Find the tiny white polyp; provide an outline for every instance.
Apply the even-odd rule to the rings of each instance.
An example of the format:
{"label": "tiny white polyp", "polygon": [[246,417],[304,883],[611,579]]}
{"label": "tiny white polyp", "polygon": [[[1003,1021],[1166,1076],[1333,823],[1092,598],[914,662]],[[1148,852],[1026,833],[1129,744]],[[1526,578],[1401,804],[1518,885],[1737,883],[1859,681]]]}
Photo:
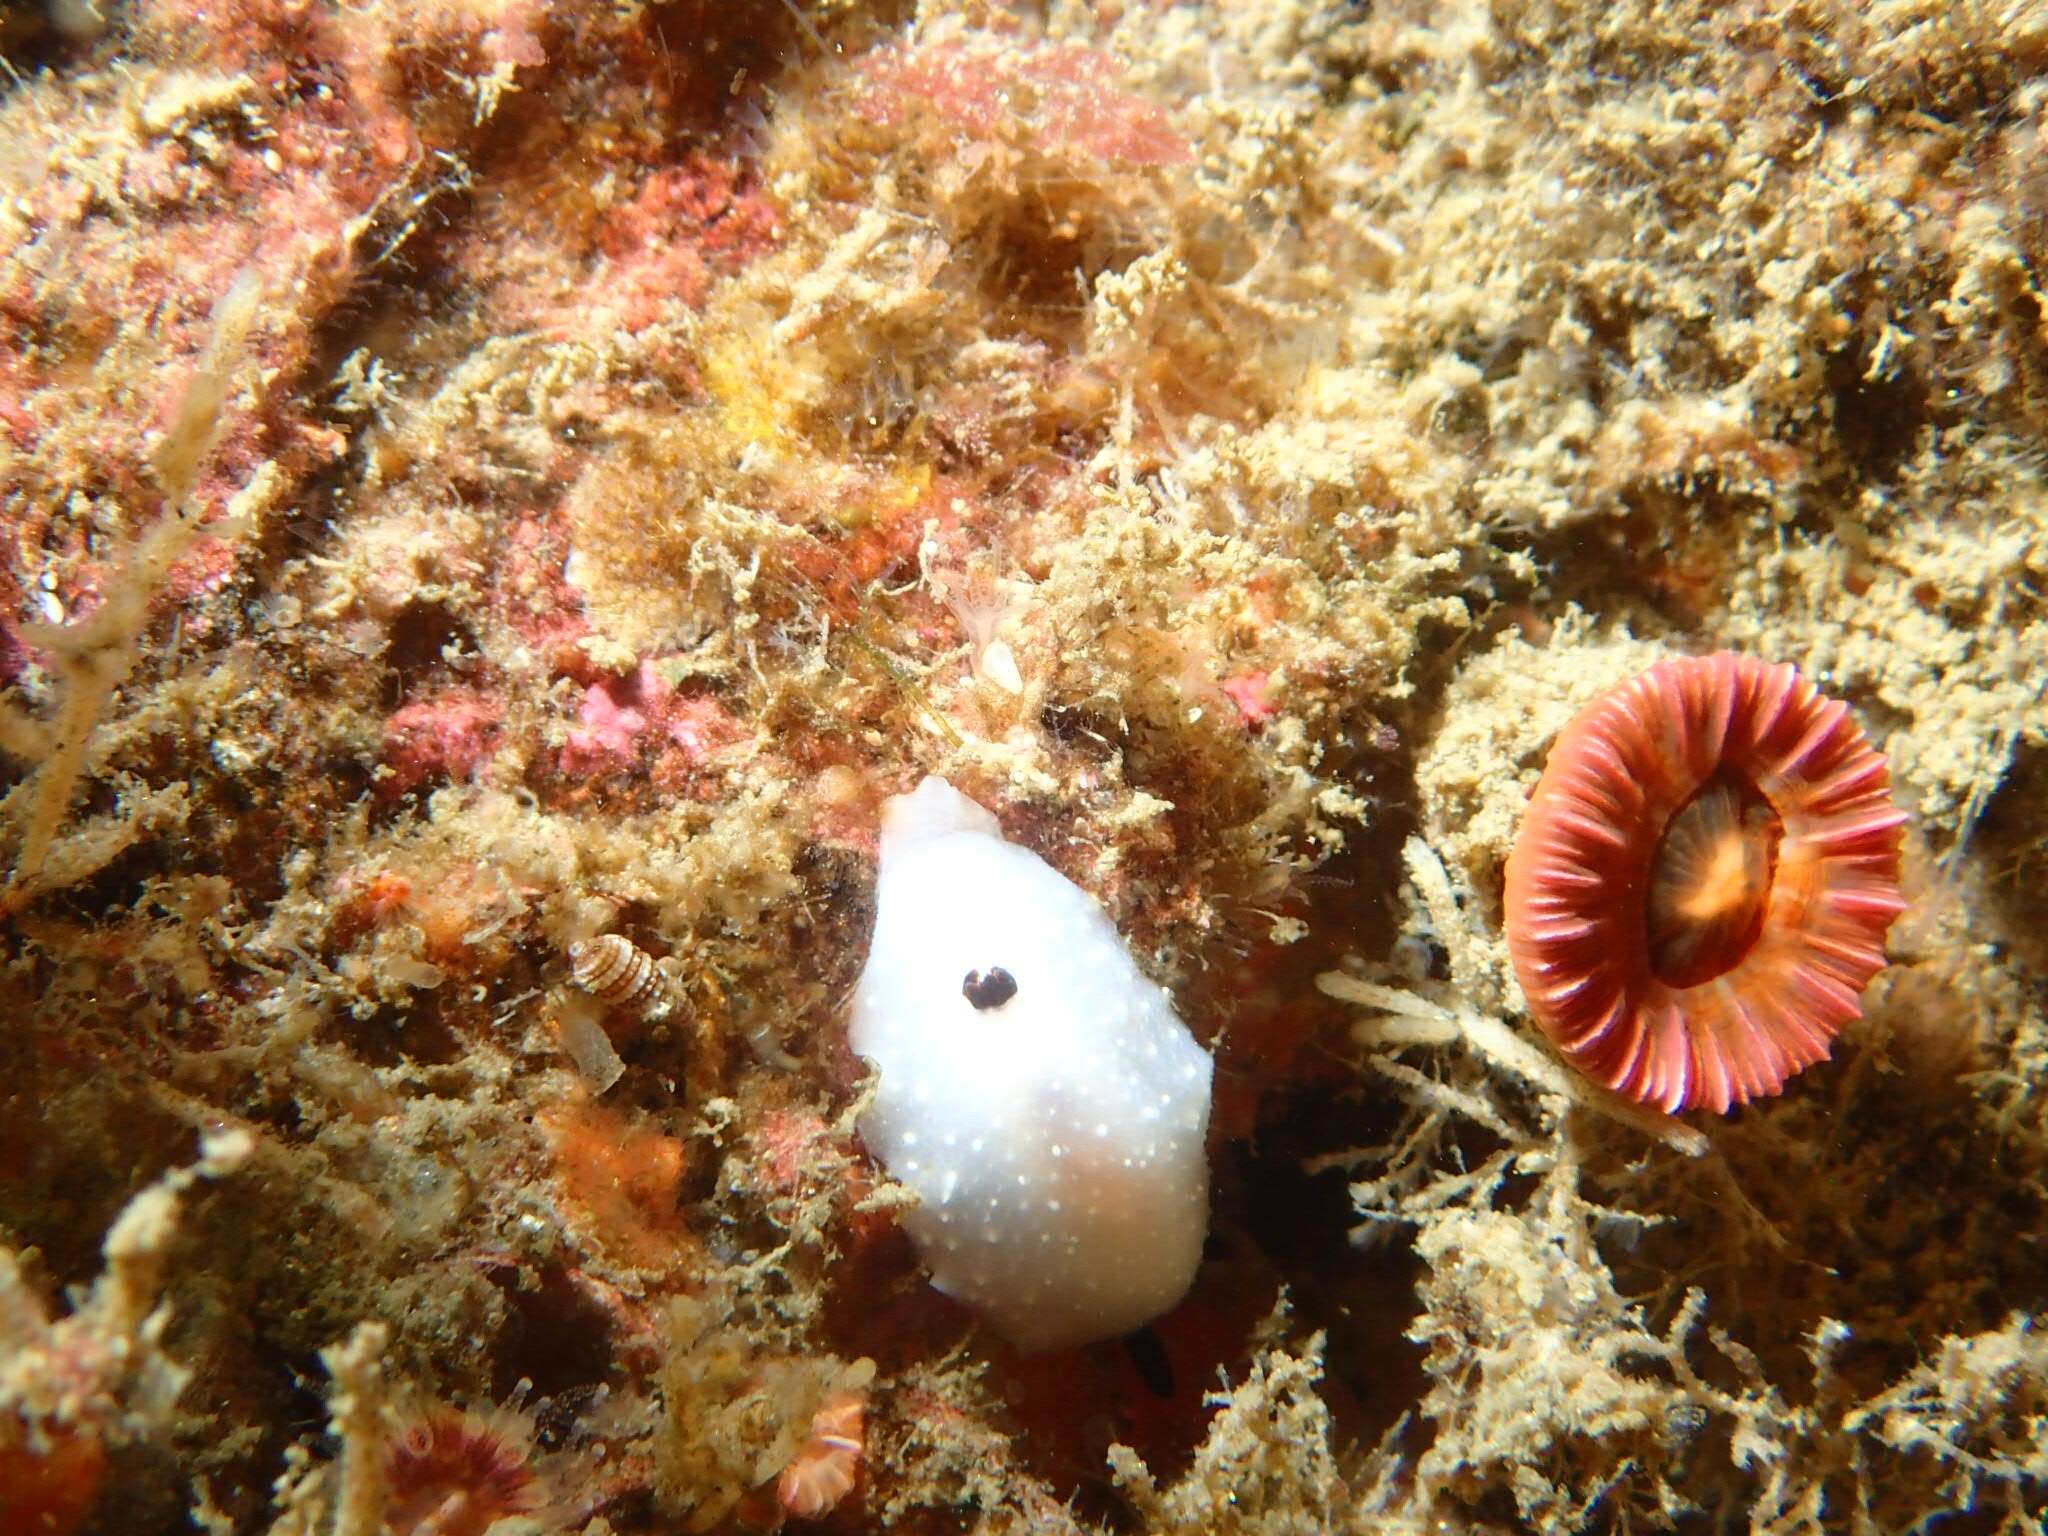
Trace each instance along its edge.
{"label": "tiny white polyp", "polygon": [[[1206,1135],[1213,1063],[1174,1012],[1166,994],[1138,970],[1115,928],[1093,899],[1028,850],[1004,841],[994,815],[934,776],[890,801],[883,812],[874,942],[852,1003],[851,1045],[879,1069],[879,1085],[861,1134],[890,1174],[921,1198],[905,1220],[938,1289],[973,1307],[995,1329],[1023,1349],[1056,1349],[1126,1332],[1172,1308],[1186,1292],[1199,1261],[1207,1220]],[[1007,973],[1015,989],[985,981],[995,968]]]}

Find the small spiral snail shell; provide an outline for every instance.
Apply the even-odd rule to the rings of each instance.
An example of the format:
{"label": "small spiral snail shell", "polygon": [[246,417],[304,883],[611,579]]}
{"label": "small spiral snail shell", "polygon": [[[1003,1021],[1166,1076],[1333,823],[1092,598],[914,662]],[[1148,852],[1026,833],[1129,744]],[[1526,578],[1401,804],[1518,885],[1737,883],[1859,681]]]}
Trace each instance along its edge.
{"label": "small spiral snail shell", "polygon": [[567,953],[573,983],[608,1006],[649,1020],[665,1016],[675,1006],[676,990],[672,978],[653,958],[620,935],[608,934],[570,944]]}

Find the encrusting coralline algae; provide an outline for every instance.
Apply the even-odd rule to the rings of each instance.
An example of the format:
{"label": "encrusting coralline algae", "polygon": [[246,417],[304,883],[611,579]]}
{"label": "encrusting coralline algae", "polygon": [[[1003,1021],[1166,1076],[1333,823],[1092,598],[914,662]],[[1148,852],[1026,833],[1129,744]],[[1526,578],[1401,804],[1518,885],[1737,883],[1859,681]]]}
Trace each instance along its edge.
{"label": "encrusting coralline algae", "polygon": [[[1960,1511],[2014,1533],[2043,1518],[2043,944],[2048,371],[2048,22],[2033,5],[1930,1],[972,5],[101,0],[0,17],[0,1276],[0,1529],[422,1536],[482,1526],[604,1535],[819,1525],[916,1531],[1913,1530]],[[1889,957],[1827,1061],[1732,1116],[1662,1117],[1577,1077],[1531,1027],[1503,942],[1503,873],[1529,793],[1564,724],[1593,698],[1670,657],[1726,651],[1797,665],[1883,752],[1908,823]],[[921,1209],[860,1136],[887,1093],[847,1037],[873,927],[882,806],[935,774],[1091,899],[1212,1060],[1209,1230],[1185,1298],[1133,1336],[1033,1355],[932,1287],[911,1238]]]}

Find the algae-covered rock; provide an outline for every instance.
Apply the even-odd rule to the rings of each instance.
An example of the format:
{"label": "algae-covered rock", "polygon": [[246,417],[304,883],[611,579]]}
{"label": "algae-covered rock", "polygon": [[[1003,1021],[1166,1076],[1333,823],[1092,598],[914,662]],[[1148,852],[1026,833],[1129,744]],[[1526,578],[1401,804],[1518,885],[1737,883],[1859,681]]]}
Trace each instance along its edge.
{"label": "algae-covered rock", "polygon": [[[2048,612],[2048,18],[2026,4],[1651,1],[906,5],[900,1],[102,0],[11,9],[0,23],[0,1177],[0,1512],[53,1532],[656,1532],[794,1523],[930,1531],[1919,1530],[1960,1512],[2015,1532],[2043,1518],[2042,1220]],[[881,804],[939,774],[1097,903],[1214,1062],[1210,1235],[1186,1300],[1137,1335],[1024,1356],[926,1283],[893,1184],[857,1134],[873,1086],[845,1031],[872,926]],[[1578,1079],[1528,1022],[1506,958],[1501,870],[1551,742],[1584,702],[1663,657],[1726,650],[1792,663],[1854,713],[1907,809],[1904,916],[1832,1059],[1730,1117],[1662,1117]],[[590,945],[643,966],[654,992],[577,985]]]}

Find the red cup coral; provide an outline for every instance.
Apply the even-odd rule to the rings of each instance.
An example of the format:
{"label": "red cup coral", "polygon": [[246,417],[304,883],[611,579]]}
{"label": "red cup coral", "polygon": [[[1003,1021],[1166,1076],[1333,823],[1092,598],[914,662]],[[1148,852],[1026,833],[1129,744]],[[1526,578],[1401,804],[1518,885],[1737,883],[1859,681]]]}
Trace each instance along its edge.
{"label": "red cup coral", "polygon": [[406,1418],[387,1448],[383,1470],[386,1500],[380,1530],[387,1536],[482,1536],[500,1520],[544,1514],[544,1491],[532,1463],[531,1428],[521,1416],[506,1409],[476,1414],[442,1403],[430,1403]]}
{"label": "red cup coral", "polygon": [[777,1479],[777,1496],[783,1508],[797,1518],[816,1519],[830,1511],[854,1488],[865,1449],[865,1402],[860,1392],[833,1393],[815,1411],[807,1439]]}
{"label": "red cup coral", "polygon": [[1598,699],[1571,721],[1552,749],[1506,867],[1506,929],[1511,958],[1535,1021],[1577,1067],[1600,1084],[1671,1113],[1698,1104],[1717,1111],[1778,1092],[1792,1075],[1826,1057],[1839,1028],[1860,1015],[1860,993],[1885,963],[1884,934],[1904,906],[1897,879],[1903,814],[1891,804],[1887,767],[1840,702],[1824,697],[1792,667],[1725,653],[1664,661]]}

